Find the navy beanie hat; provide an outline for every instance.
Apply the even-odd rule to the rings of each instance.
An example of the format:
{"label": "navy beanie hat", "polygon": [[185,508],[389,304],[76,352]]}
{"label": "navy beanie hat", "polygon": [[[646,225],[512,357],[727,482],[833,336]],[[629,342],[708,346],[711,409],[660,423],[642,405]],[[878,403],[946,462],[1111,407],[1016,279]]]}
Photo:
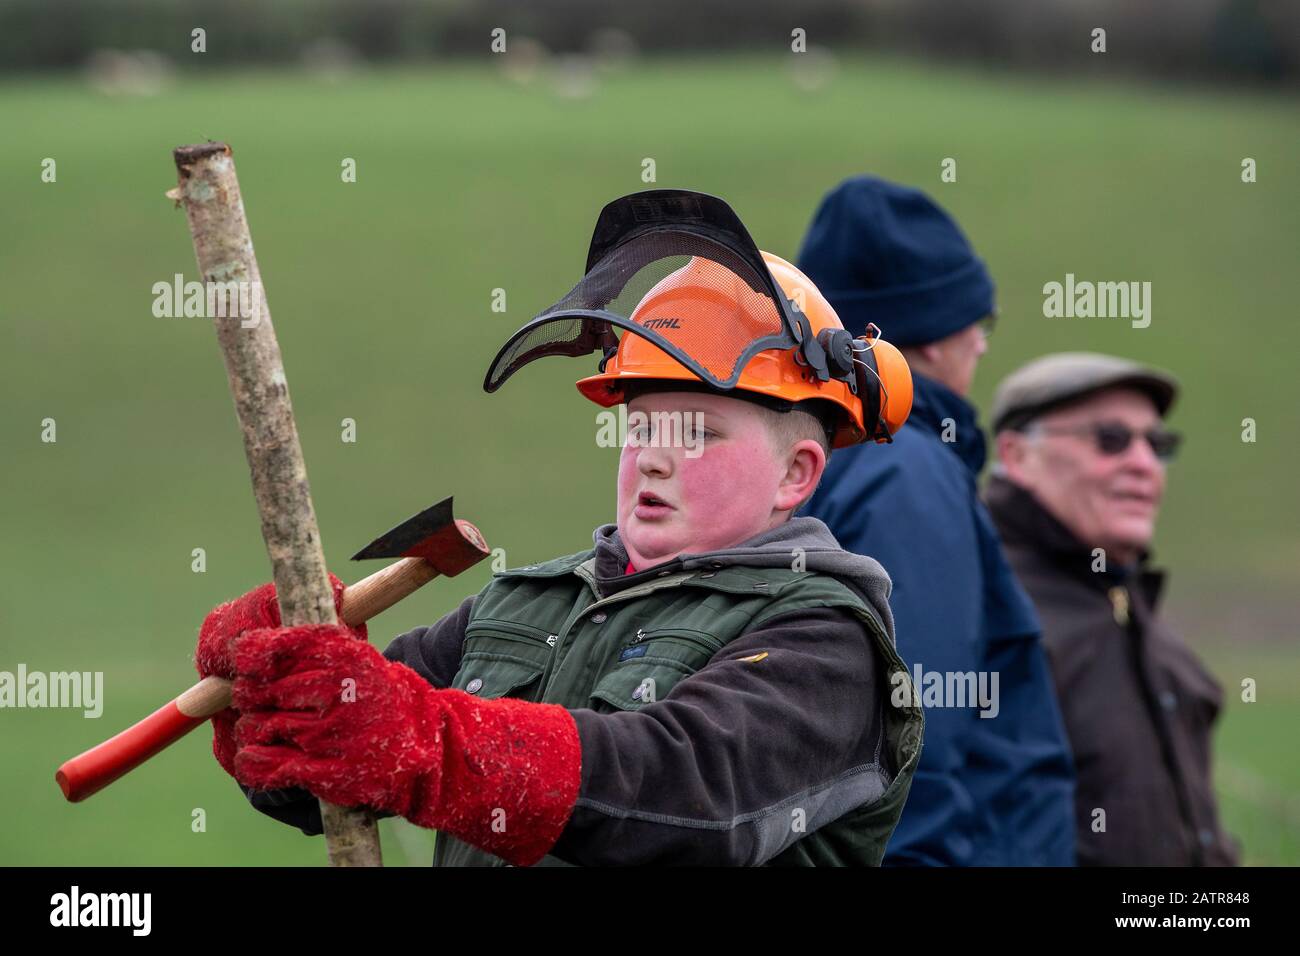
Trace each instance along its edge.
{"label": "navy beanie hat", "polygon": [[845,328],[856,336],[864,333],[868,322],[874,322],[895,346],[917,346],[936,341],[973,324],[994,311],[994,285],[988,271],[952,218],[923,192],[867,175],[845,180],[822,200],[800,249],[797,264],[833,306]]}

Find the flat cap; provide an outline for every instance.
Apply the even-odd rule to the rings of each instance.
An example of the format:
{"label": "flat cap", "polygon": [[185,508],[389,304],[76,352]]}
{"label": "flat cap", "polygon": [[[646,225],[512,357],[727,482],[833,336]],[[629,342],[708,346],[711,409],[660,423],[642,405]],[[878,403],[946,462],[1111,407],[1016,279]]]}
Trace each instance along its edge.
{"label": "flat cap", "polygon": [[996,389],[991,414],[993,432],[1021,428],[1039,415],[1105,389],[1128,386],[1145,393],[1152,399],[1161,417],[1165,416],[1177,397],[1178,381],[1168,373],[1117,357],[1087,352],[1052,353],[1027,363],[1005,377]]}

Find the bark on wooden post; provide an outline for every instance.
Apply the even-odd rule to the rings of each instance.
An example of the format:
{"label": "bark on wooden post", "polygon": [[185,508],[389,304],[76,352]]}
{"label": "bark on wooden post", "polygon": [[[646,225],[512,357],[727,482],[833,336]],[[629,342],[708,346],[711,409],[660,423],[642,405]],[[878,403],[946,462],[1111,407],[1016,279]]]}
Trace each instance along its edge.
{"label": "bark on wooden post", "polygon": [[[223,355],[241,429],[262,527],[276,585],[283,624],[336,623],[334,605],[281,357],[264,295],[230,148],[224,143],[209,142],[173,150],[180,184],[167,195],[185,206],[202,283],[209,290],[208,302]],[[351,810],[320,801],[331,866],[382,866],[377,826],[373,814],[364,810]]]}

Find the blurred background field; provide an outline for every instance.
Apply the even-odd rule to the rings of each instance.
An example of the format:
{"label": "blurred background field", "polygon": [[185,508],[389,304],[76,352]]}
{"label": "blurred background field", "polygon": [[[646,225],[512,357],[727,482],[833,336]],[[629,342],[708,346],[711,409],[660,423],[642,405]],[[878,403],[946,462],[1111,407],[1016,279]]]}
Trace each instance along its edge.
{"label": "blurred background field", "polygon": [[[925,188],[956,215],[998,279],[1001,319],[973,395],[984,408],[1000,375],[1043,351],[1094,348],[1170,368],[1186,385],[1172,422],[1189,436],[1171,476],[1156,557],[1173,571],[1166,608],[1224,685],[1228,709],[1216,742],[1223,811],[1252,864],[1300,863],[1300,665],[1295,620],[1300,582],[1295,321],[1300,135],[1295,98],[1282,89],[1022,73],[861,52],[826,53],[812,74],[791,72],[790,52],[654,57],[603,69],[585,60],[549,61],[513,75],[488,62],[348,66],[325,72],[258,67],[168,75],[141,95],[114,95],[77,73],[15,73],[0,79],[0,301],[3,458],[0,669],[104,671],[106,704],[99,720],[66,710],[1,710],[0,864],[321,864],[323,845],[254,812],[211,758],[206,728],[82,805],[66,805],[52,779],[58,763],[138,719],[193,682],[193,641],[205,611],[269,576],[237,427],[212,331],[201,318],[154,318],[152,284],[196,271],[185,218],[162,194],[175,183],[171,147],[212,137],[231,143],[291,387],[329,565],[347,581],[374,569],[348,566],[347,556],[392,524],[448,494],[513,566],[588,547],[594,526],[613,519],[615,450],[596,447],[596,411],[572,387],[595,363],[553,359],[530,367],[490,397],[480,388],[487,361],[512,330],[565,293],[580,274],[594,217],[608,199],[643,188],[643,159],[654,159],[657,183],[723,195],[764,248],[792,259],[820,195],[845,176],[868,171]],[[1152,325],[1134,330],[1125,319],[1044,319],[1041,286],[1070,272],[1081,278],[1152,282]],[[440,616],[489,579],[485,564],[454,580],[439,580],[372,624],[375,644]],[[388,862],[427,865],[430,833],[384,822]],[[958,182],[940,183],[940,161],[957,159]],[[1241,182],[1242,158],[1258,161],[1258,183]],[[44,158],[57,160],[57,183],[40,182]],[[57,421],[57,443],[39,440],[44,418]],[[1242,419],[1256,419],[1258,441],[1241,441]],[[206,549],[207,572],[191,571],[192,549]],[[343,159],[356,159],[357,182],[341,182]],[[1241,701],[1244,678],[1258,682],[1258,701]],[[356,443],[341,441],[343,419],[356,420]],[[490,309],[496,288],[506,290],[507,312]],[[206,832],[191,832],[194,809],[205,810]]]}

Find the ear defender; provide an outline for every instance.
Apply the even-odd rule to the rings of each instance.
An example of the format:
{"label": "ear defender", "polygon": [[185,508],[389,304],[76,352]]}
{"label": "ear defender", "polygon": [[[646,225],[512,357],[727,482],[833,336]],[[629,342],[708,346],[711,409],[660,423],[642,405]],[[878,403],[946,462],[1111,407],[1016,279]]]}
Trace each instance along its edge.
{"label": "ear defender", "polygon": [[881,330],[872,323],[868,323],[866,335],[854,340],[862,345],[855,351],[858,392],[862,399],[864,408],[864,423],[871,422],[868,438],[878,443],[890,443],[910,414],[913,401],[913,380],[907,360],[898,348],[881,337]]}
{"label": "ear defender", "polygon": [[[854,338],[847,330],[824,328],[815,338],[819,353],[815,358],[804,353],[811,366],[824,368],[829,377],[847,382],[862,404],[862,418],[868,439],[880,443],[892,442],[894,434],[910,412],[911,398],[911,376],[905,361],[897,349],[882,340],[879,328],[870,322],[865,334]],[[891,384],[906,392],[905,406],[894,410],[902,415],[888,416]],[[884,374],[877,360],[877,350],[892,352],[887,358]],[[901,377],[904,381],[886,383],[885,376]]]}

